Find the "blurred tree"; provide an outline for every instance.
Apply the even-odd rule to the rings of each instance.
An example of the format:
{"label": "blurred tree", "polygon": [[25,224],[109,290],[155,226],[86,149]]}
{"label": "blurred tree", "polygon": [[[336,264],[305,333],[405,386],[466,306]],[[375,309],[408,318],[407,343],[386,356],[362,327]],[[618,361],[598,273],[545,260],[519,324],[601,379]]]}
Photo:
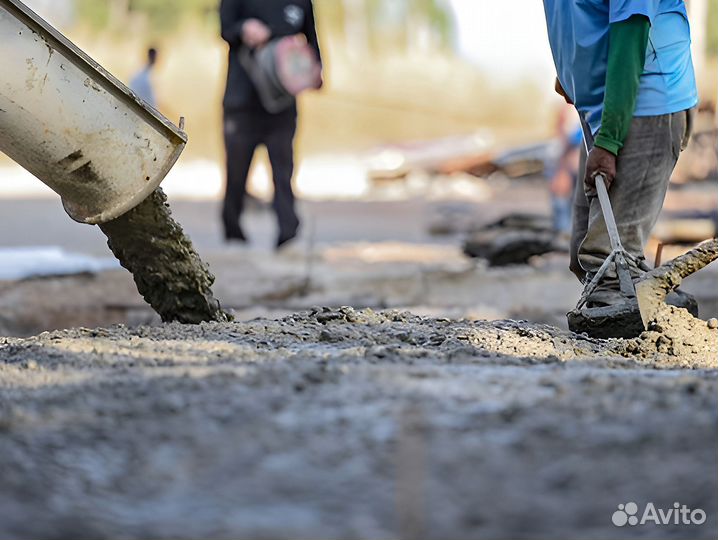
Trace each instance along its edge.
{"label": "blurred tree", "polygon": [[100,29],[104,28],[108,25],[110,17],[109,2],[102,0],[76,0],[75,6],[78,17],[81,21],[87,24],[94,29]]}
{"label": "blurred tree", "polygon": [[451,45],[453,33],[453,24],[452,9],[445,0],[395,0],[388,2],[381,0],[358,0],[366,5],[370,31],[369,38],[374,49],[383,50],[389,45],[403,49],[410,48],[428,38],[436,45],[440,47],[447,47]]}
{"label": "blurred tree", "polygon": [[157,34],[169,33],[176,29],[181,22],[187,18],[191,17],[203,23],[214,23],[219,0],[75,0],[76,11],[80,20],[98,31],[112,26],[123,27],[129,17],[134,16],[144,17],[147,21],[150,31]]}
{"label": "blurred tree", "polygon": [[385,51],[389,49],[407,49],[427,35],[438,47],[450,47],[453,42],[455,28],[452,8],[447,0],[315,0],[318,18],[329,25],[329,30],[341,33],[351,51],[361,53],[366,50]]}
{"label": "blurred tree", "polygon": [[708,25],[708,32],[706,46],[708,55],[714,57],[718,56],[718,0],[710,0],[708,7],[708,15],[706,24]]}
{"label": "blurred tree", "polygon": [[[451,45],[454,32],[453,12],[448,0],[315,0],[317,16],[325,30],[342,34],[346,37],[355,36],[352,40],[353,45],[365,49],[373,48],[381,50],[391,47],[404,48],[411,45],[413,37],[423,32],[431,35],[439,46],[447,47]],[[101,30],[111,27],[125,29],[128,18],[136,16],[145,18],[152,33],[163,34],[171,32],[190,16],[204,24],[215,25],[219,0],[75,0],[76,11],[80,20],[96,30]],[[356,43],[356,35],[363,44]]]}
{"label": "blurred tree", "polygon": [[217,9],[218,1],[214,0],[129,0],[129,12],[142,13],[147,17],[152,28],[161,33],[173,30],[187,17],[193,17],[207,23],[207,17],[215,13]]}
{"label": "blurred tree", "polygon": [[447,46],[452,46],[455,31],[453,13],[451,6],[444,0],[415,0],[410,2],[412,8],[427,20],[440,37],[442,45]]}

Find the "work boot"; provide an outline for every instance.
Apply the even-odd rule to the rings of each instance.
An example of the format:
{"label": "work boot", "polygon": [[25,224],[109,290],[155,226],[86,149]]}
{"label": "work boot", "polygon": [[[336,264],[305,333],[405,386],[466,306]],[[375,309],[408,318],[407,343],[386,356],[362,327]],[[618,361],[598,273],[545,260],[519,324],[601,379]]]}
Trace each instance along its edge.
{"label": "work boot", "polygon": [[[627,299],[621,292],[618,279],[614,278],[604,278],[587,298],[585,306],[587,308],[607,307],[626,303]],[[584,293],[594,276],[594,274],[587,274],[586,278],[584,282],[585,286]]]}
{"label": "work boot", "polygon": [[587,297],[586,304],[586,308],[605,307],[626,303],[627,299],[620,291],[610,288],[600,288],[600,286]]}
{"label": "work boot", "polygon": [[298,232],[294,231],[296,232],[289,234],[283,234],[278,237],[276,245],[276,251],[280,251],[287,247],[290,242],[296,238]]}
{"label": "work boot", "polygon": [[292,225],[280,230],[279,235],[277,239],[276,246],[276,250],[279,251],[286,247],[288,243],[295,239],[298,234],[300,226],[300,222],[297,218]]}
{"label": "work boot", "polygon": [[245,244],[248,240],[240,226],[230,231],[229,230],[225,231],[225,242],[228,244],[235,242]]}
{"label": "work boot", "polygon": [[[621,293],[619,281],[617,277],[613,276],[604,275],[602,279],[592,293],[587,297],[585,307],[591,309],[591,308],[608,307],[627,303],[628,299]],[[585,294],[586,290],[595,276],[595,272],[588,272],[584,279],[584,291],[582,296]],[[635,281],[639,276],[632,276]]]}
{"label": "work boot", "polygon": [[[626,302],[627,300],[620,291],[609,287],[603,287],[601,285],[587,298],[586,305],[587,308],[604,307],[618,305]],[[698,317],[699,309],[697,301],[695,297],[677,288],[666,296],[666,304],[685,309],[694,317]]]}
{"label": "work boot", "polygon": [[[644,329],[637,302],[635,298],[626,298],[618,288],[618,281],[610,280],[601,282],[598,286],[586,299],[585,305],[579,309],[577,308],[567,314],[568,325],[571,332],[582,333],[594,338],[604,339],[613,338],[630,338],[637,337]],[[587,279],[586,287],[591,280]]]}

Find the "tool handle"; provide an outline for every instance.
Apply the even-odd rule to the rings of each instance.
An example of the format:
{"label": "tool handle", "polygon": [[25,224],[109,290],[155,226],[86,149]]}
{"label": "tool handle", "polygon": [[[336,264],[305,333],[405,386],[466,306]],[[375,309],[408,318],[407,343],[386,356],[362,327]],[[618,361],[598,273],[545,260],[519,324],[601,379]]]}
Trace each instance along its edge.
{"label": "tool handle", "polygon": [[595,182],[599,200],[612,248],[615,251],[623,251],[623,249],[608,192],[606,185],[606,180],[603,175],[599,174],[595,178]]}

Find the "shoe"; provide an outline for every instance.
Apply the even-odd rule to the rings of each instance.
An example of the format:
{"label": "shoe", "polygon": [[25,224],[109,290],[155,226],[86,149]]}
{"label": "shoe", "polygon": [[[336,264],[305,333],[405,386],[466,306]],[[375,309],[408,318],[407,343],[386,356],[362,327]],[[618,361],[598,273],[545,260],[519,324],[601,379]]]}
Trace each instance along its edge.
{"label": "shoe", "polygon": [[[608,307],[626,303],[628,300],[620,291],[609,288],[600,288],[600,286],[586,299],[586,308],[593,308]],[[665,301],[666,304],[680,308],[686,309],[691,315],[697,318],[699,315],[699,310],[698,303],[695,297],[679,289],[676,289],[668,294]]]}
{"label": "shoe", "polygon": [[629,300],[623,299],[622,303],[600,307],[585,307],[573,310],[567,314],[567,319],[569,330],[578,334],[585,334],[590,337],[600,339],[621,338],[625,339],[638,337],[645,330],[636,299]]}
{"label": "shoe", "polygon": [[228,244],[235,242],[240,243],[247,243],[248,240],[241,229],[238,229],[230,232],[228,231],[225,232],[225,242]]}
{"label": "shoe", "polygon": [[620,304],[625,303],[627,300],[620,291],[608,288],[600,289],[602,288],[597,288],[586,298],[586,307],[588,308],[607,307]]}
{"label": "shoe", "polygon": [[280,231],[279,236],[276,243],[276,250],[279,251],[287,245],[290,242],[296,238],[298,234],[300,222],[297,220],[295,225],[290,230]]}
{"label": "shoe", "polygon": [[279,237],[276,244],[276,250],[279,251],[286,247],[289,243],[297,237],[297,231],[291,234],[281,235]]}

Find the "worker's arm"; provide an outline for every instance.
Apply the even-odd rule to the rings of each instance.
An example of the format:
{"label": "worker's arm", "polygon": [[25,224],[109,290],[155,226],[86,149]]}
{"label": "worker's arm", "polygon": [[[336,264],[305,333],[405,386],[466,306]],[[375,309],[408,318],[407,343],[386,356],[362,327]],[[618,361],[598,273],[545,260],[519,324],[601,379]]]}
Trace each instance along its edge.
{"label": "worker's arm", "polygon": [[587,162],[586,183],[590,190],[595,189],[595,176],[601,173],[607,180],[609,187],[616,175],[616,158],[624,144],[629,131],[635,109],[641,74],[643,73],[650,26],[649,19],[642,15],[634,15],[628,19],[610,25],[608,60],[602,121],[600,129]]}
{"label": "worker's arm", "polygon": [[635,15],[627,20],[610,25],[609,54],[604,102],[601,127],[594,144],[617,156],[627,136],[635,108],[640,79],[644,66],[650,26],[649,19],[641,15]]}
{"label": "worker's arm", "polygon": [[242,39],[242,28],[247,19],[243,15],[243,0],[222,0],[220,6],[221,37],[231,45],[237,45],[241,43]]}

